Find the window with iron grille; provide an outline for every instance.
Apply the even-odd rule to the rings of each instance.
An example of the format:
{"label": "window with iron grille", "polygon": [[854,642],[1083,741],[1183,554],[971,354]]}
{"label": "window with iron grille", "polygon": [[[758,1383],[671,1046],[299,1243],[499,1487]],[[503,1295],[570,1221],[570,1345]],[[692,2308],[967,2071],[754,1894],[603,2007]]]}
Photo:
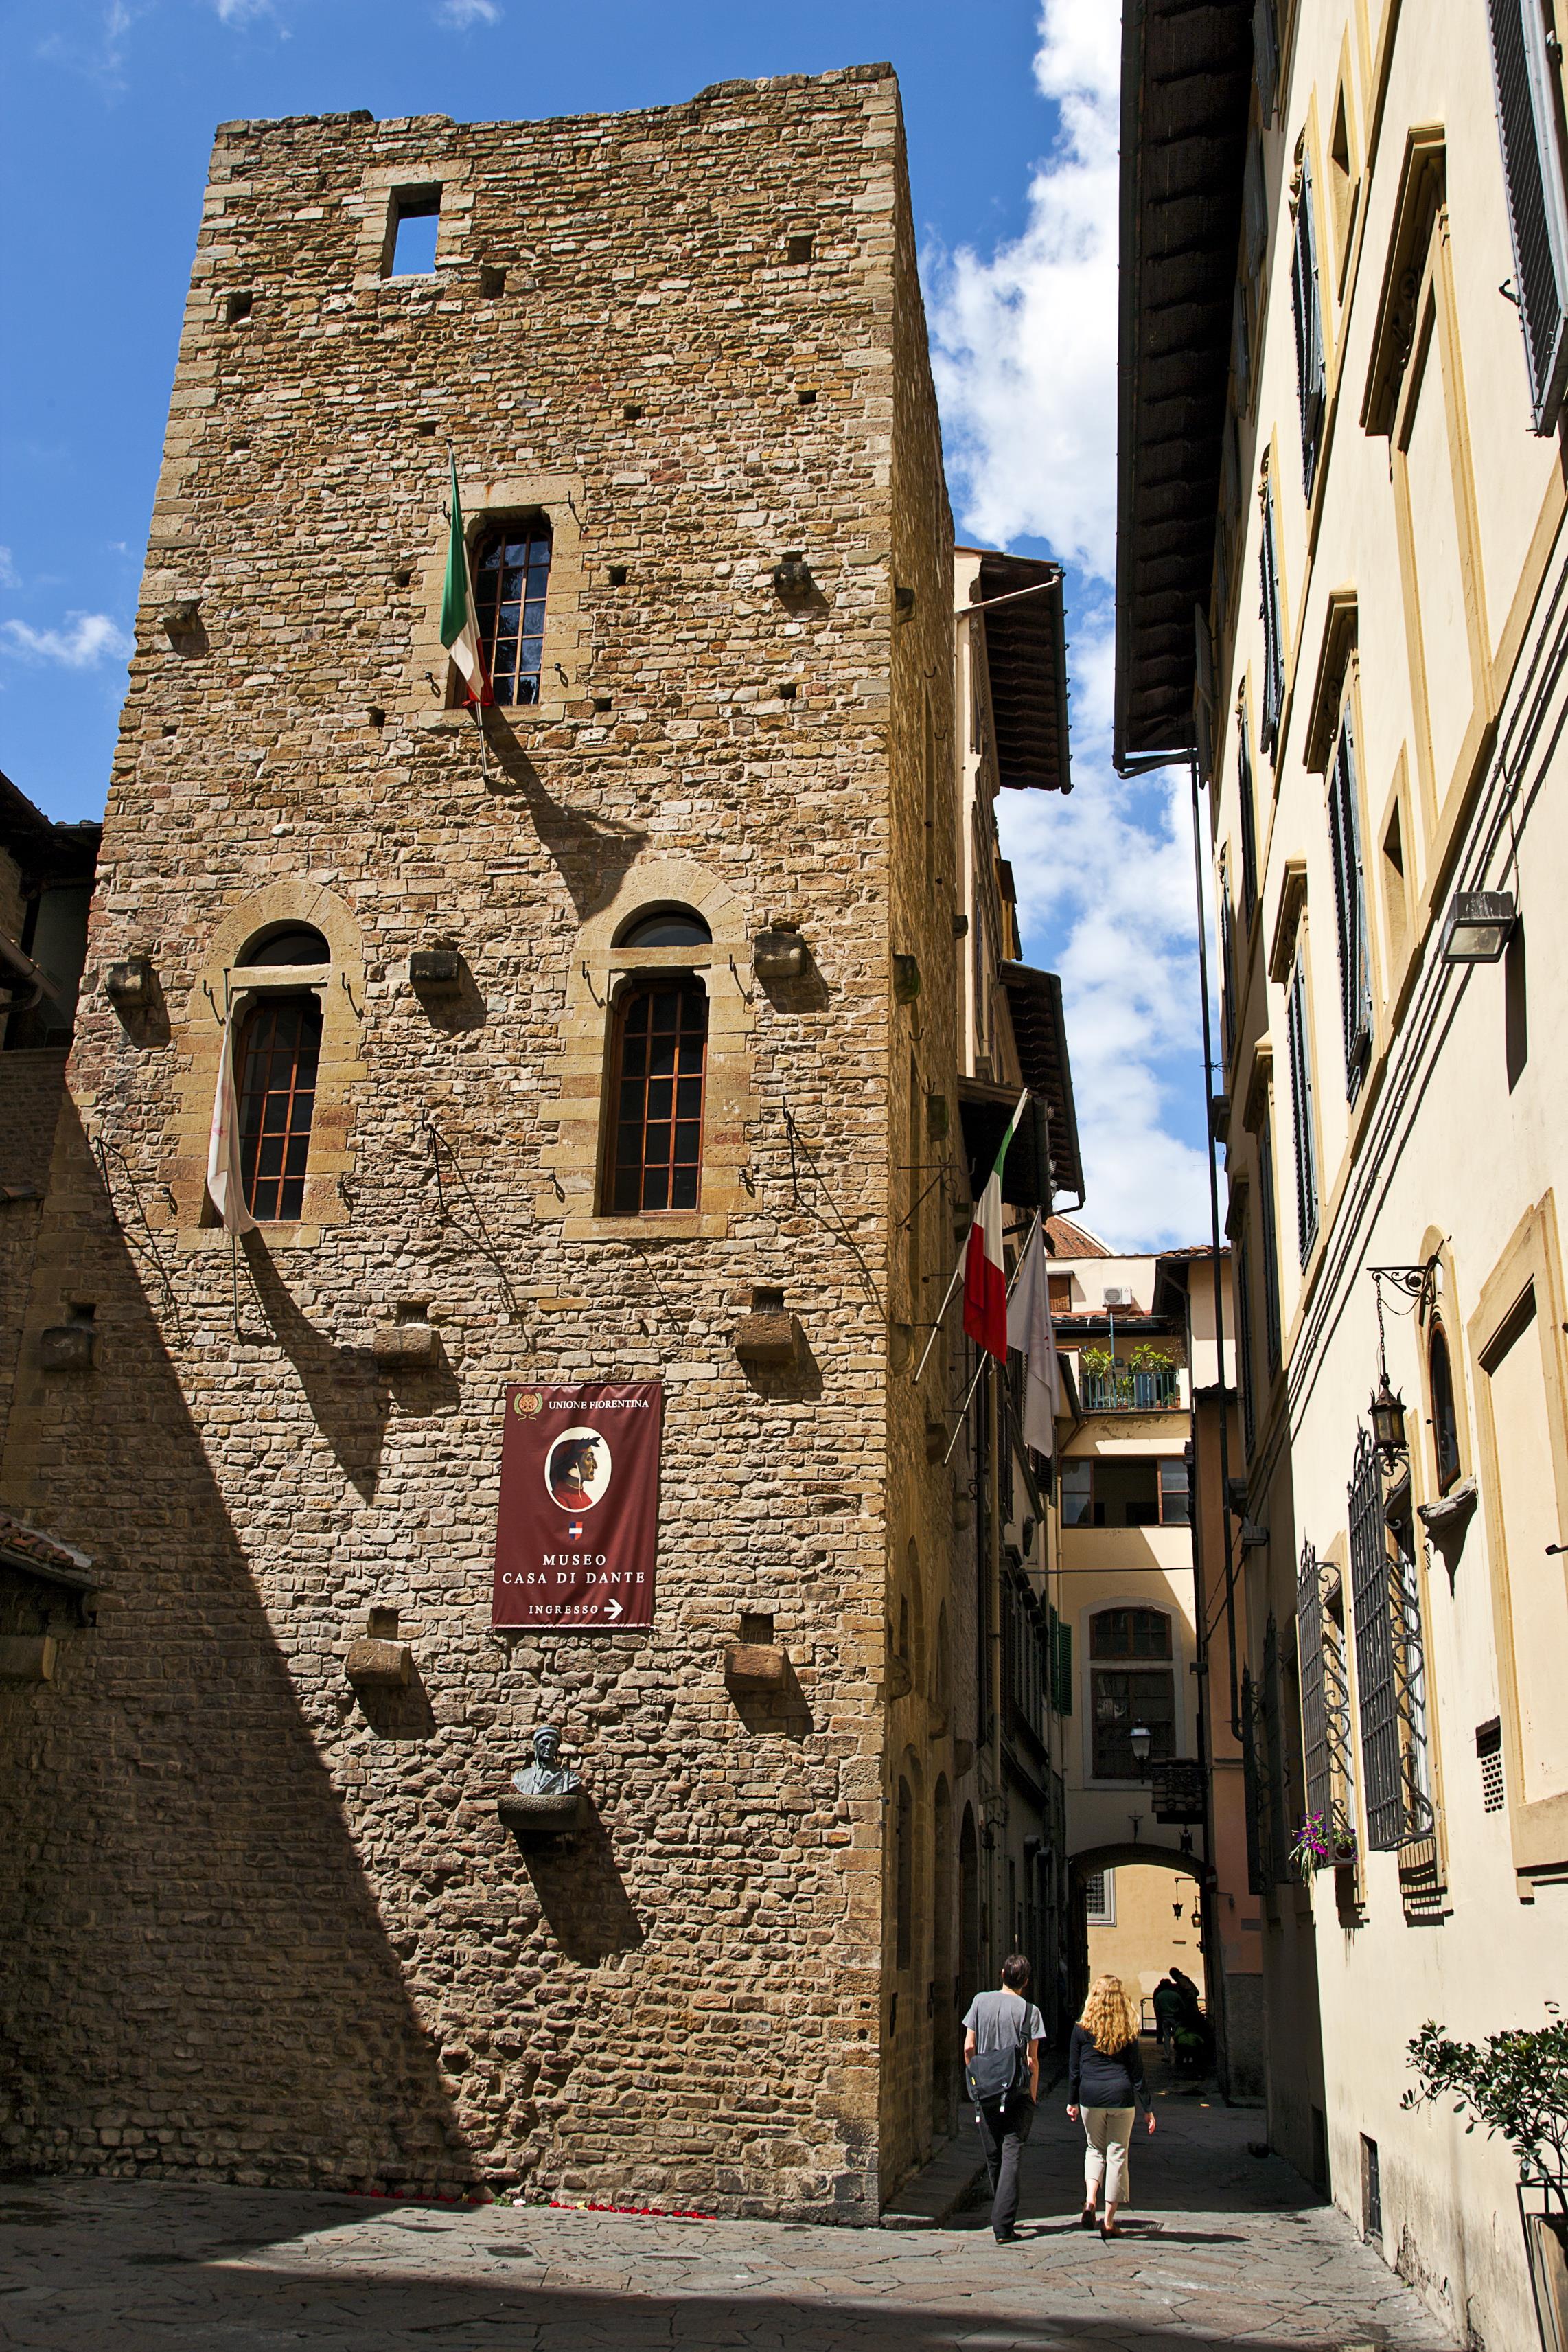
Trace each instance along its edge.
{"label": "window with iron grille", "polygon": [[1541,435],[1553,431],[1568,365],[1568,221],[1552,43],[1555,33],[1545,0],[1489,0],[1495,100],[1514,261],[1513,292],[1523,334],[1534,428]]}
{"label": "window with iron grille", "polygon": [[1429,1835],[1434,1825],[1427,1772],[1423,1639],[1414,1563],[1403,1548],[1392,1542],[1387,1523],[1382,1464],[1368,1432],[1359,1431],[1349,1495],[1350,1549],[1361,1754],[1369,1845],[1375,1851],[1395,1851],[1409,1838]]}
{"label": "window with iron grille", "polygon": [[546,604],[552,543],[548,520],[537,516],[507,523],[486,531],[479,541],[474,569],[475,599],[483,651],[497,705],[531,705],[538,702]]}
{"label": "window with iron grille", "polygon": [[708,1005],[701,984],[685,976],[632,984],[617,1004],[612,1096],[613,1113],[605,1206],[609,1213],[630,1214],[695,1209],[699,1203]]}
{"label": "window with iron grille", "polygon": [[1084,1881],[1086,1916],[1089,1925],[1114,1926],[1116,1922],[1113,1869],[1103,1869],[1086,1874]]}
{"label": "window with iron grille", "polygon": [[1284,686],[1284,661],[1274,505],[1271,484],[1265,481],[1261,501],[1262,521],[1260,547],[1260,614],[1263,629],[1262,667],[1262,695],[1259,731],[1260,750],[1277,762],[1279,729],[1282,714]]}
{"label": "window with iron grille", "polygon": [[1279,1884],[1287,1876],[1290,1836],[1287,1753],[1284,1719],[1284,1695],[1276,1617],[1270,1612],[1265,1626],[1261,1708],[1268,1801],[1266,1816],[1269,1834],[1266,1860],[1271,1884]]}
{"label": "window with iron grille", "polygon": [[1372,1037],[1372,1000],[1369,944],[1352,719],[1347,709],[1341,724],[1329,785],[1329,828],[1334,879],[1334,900],[1341,986],[1341,1005],[1347,1094],[1354,1101],[1369,1060]]}
{"label": "window with iron grille", "polygon": [[1244,1229],[1235,1239],[1233,1262],[1239,1369],[1244,1447],[1249,1458],[1255,1449],[1256,1430],[1253,1375],[1249,1265],[1249,1249]]}
{"label": "window with iron grille", "polygon": [[1303,488],[1309,501],[1312,498],[1320,452],[1325,404],[1325,373],[1312,184],[1310,161],[1303,157],[1296,211],[1292,257],[1292,307],[1302,452]]}
{"label": "window with iron grille", "polygon": [[266,995],[246,1015],[240,1034],[237,1053],[241,1172],[246,1206],[258,1222],[293,1221],[301,1215],[316,1088],[322,1022],[319,1003],[314,994]]}
{"label": "window with iron grille", "polygon": [[1238,711],[1238,767],[1237,777],[1240,827],[1241,858],[1239,910],[1244,935],[1249,929],[1257,898],[1257,866],[1255,793],[1245,703]]}
{"label": "window with iron grille", "polygon": [[1275,1179],[1271,1136],[1272,1102],[1266,1102],[1257,1135],[1260,1213],[1262,1230],[1266,1360],[1270,1378],[1280,1369],[1282,1354],[1282,1328],[1279,1276],[1279,1260]]}
{"label": "window with iron grille", "polygon": [[1297,1641],[1307,1811],[1335,1838],[1346,1835],[1354,1828],[1351,1797],[1349,1697],[1341,1635],[1325,1605],[1324,1573],[1310,1541],[1303,1543],[1297,1582]]}
{"label": "window with iron grille", "polygon": [[1287,1035],[1294,1137],[1294,1156],[1299,1255],[1304,1265],[1317,1234],[1319,1208],[1313,1123],[1312,1086],[1304,964],[1301,950],[1298,947],[1287,989]]}

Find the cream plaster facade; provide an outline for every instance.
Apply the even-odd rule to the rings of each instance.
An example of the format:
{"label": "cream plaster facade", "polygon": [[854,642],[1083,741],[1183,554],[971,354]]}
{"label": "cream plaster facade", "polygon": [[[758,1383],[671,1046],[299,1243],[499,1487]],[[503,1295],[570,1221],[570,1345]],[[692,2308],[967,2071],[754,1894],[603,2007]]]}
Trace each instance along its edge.
{"label": "cream plaster facade", "polygon": [[[1441,2110],[1404,2113],[1408,2040],[1428,2018],[1464,2040],[1544,2022],[1568,1949],[1568,1600],[1559,1546],[1568,1528],[1561,1191],[1568,1178],[1568,1098],[1562,1083],[1568,829],[1562,743],[1568,702],[1568,550],[1562,434],[1534,432],[1484,0],[1339,0],[1281,7],[1279,86],[1255,76],[1239,270],[1251,318],[1249,386],[1233,371],[1211,610],[1214,848],[1231,956],[1226,1006],[1226,1160],[1246,1330],[1246,1521],[1231,1522],[1242,1580],[1267,1997],[1270,2138],[1304,2171],[1327,2174],[1334,2196],[1469,2344],[1521,2348],[1536,2339],[1509,2150]],[[1356,1858],[1301,1883],[1287,1857],[1306,1807],[1300,1693],[1318,1634],[1350,1688],[1332,1780]],[[1379,1364],[1378,1266],[1411,1271],[1383,1282],[1387,1374],[1406,1405],[1408,1495],[1396,1459],[1381,1483],[1405,1592],[1377,1597],[1383,1517],[1361,1600],[1348,1490]],[[1301,206],[1310,206],[1324,372],[1314,467],[1305,457],[1291,289]],[[1501,961],[1445,961],[1441,937],[1457,891],[1511,891],[1520,919]],[[1377,1748],[1378,1626],[1393,1606],[1399,1752]],[[1281,690],[1273,698],[1260,596],[1270,523],[1277,560]],[[1454,1452],[1440,1459],[1432,1365],[1439,1328],[1452,1371]],[[1298,1572],[1307,1547],[1320,1580],[1298,1633]],[[1559,155],[1561,47],[1546,47]]]}

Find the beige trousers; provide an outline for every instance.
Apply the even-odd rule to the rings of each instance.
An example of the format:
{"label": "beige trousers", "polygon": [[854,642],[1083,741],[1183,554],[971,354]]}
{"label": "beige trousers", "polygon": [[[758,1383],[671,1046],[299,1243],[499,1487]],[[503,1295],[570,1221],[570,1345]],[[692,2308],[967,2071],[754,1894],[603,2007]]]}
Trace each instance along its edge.
{"label": "beige trousers", "polygon": [[1129,2145],[1136,2109],[1085,2106],[1081,2111],[1087,2141],[1084,2169],[1086,2207],[1097,2200],[1103,2179],[1106,2206],[1121,2206],[1128,2201],[1130,2189]]}

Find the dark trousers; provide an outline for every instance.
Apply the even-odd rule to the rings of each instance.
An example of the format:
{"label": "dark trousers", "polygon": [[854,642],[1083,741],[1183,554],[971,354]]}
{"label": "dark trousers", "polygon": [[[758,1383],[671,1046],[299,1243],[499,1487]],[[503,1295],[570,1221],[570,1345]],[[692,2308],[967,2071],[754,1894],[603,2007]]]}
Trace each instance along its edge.
{"label": "dark trousers", "polygon": [[1028,2140],[1036,2109],[1032,2099],[1016,2094],[1009,2097],[1004,2109],[999,2102],[988,2102],[977,2106],[977,2113],[992,2197],[990,2219],[994,2233],[999,2238],[1011,2232],[1016,2223],[1019,2189],[1019,2165],[1022,2147]]}

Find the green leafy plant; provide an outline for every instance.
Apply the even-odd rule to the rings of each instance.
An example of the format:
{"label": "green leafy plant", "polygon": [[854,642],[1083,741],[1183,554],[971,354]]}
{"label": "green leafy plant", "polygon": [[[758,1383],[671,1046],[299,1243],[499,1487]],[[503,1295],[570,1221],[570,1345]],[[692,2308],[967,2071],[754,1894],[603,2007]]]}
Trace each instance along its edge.
{"label": "green leafy plant", "polygon": [[1127,1360],[1130,1369],[1136,1372],[1157,1372],[1173,1370],[1176,1368],[1175,1356],[1169,1350],[1142,1340],[1135,1346]]}
{"label": "green leafy plant", "polygon": [[1401,2105],[1409,2110],[1451,2098],[1456,2113],[1469,2115],[1467,2134],[1482,2123],[1490,2137],[1503,2136],[1517,2155],[1522,2178],[1563,2182],[1568,2176],[1568,2025],[1553,2002],[1545,2004],[1553,2021],[1535,2029],[1515,2029],[1490,2036],[1481,2043],[1459,2042],[1446,2037],[1440,2025],[1429,2021],[1408,2043],[1409,2062],[1421,2076],[1419,2087],[1406,2090]]}
{"label": "green leafy plant", "polygon": [[1112,1352],[1103,1348],[1086,1346],[1081,1351],[1080,1363],[1083,1371],[1096,1378],[1105,1378],[1117,1369],[1117,1360]]}

